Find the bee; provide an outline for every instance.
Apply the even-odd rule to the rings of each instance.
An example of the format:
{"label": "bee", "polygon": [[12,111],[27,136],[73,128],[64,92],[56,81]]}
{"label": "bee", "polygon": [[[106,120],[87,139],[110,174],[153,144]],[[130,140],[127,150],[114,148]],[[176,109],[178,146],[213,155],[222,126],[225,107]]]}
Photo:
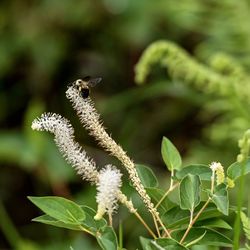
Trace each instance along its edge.
{"label": "bee", "polygon": [[90,91],[89,87],[93,87],[97,85],[97,84],[101,82],[102,78],[100,77],[96,78],[92,78],[89,76],[87,76],[82,79],[80,79],[76,80],[73,84],[77,89],[81,95],[84,99],[89,97]]}

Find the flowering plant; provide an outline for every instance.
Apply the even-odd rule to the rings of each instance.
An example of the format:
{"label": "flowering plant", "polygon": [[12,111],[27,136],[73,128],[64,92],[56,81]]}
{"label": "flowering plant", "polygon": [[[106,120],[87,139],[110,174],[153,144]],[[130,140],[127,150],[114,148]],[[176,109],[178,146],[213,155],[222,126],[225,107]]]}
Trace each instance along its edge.
{"label": "flowering plant", "polygon": [[[233,229],[223,218],[234,212],[237,208],[229,206],[228,191],[235,186],[235,181],[250,172],[250,161],[248,157],[250,142],[250,131],[245,133],[239,144],[241,150],[236,162],[229,166],[226,173],[221,163],[213,161],[209,166],[202,164],[194,164],[187,166],[183,166],[181,157],[177,149],[167,138],[163,137],[161,151],[163,160],[171,174],[170,185],[166,192],[158,186],[158,181],[152,170],[145,166],[135,164],[128,156],[121,146],[116,143],[106,131],[103,126],[98,113],[90,97],[83,98],[76,86],[69,86],[66,92],[66,96],[71,102],[79,117],[82,124],[104,149],[117,158],[128,172],[128,177],[144,204],[149,214],[141,214],[130,199],[122,191],[122,174],[116,166],[106,165],[99,171],[94,160],[87,156],[86,152],[74,139],[74,130],[69,121],[58,114],[46,113],[32,122],[32,129],[40,131],[47,131],[53,134],[55,142],[63,156],[82,178],[97,187],[96,201],[97,205],[97,211],[83,204],[79,205],[62,197],[28,197],[32,202],[42,210],[45,214],[34,219],[35,221],[72,230],[77,230],[85,232],[95,237],[101,248],[107,250],[124,249],[121,240],[118,242],[112,220],[114,213],[118,211],[119,204],[125,206],[140,222],[148,234],[146,237],[139,237],[143,249],[190,249],[196,245],[208,245],[229,247],[233,244],[230,238]],[[168,196],[174,192],[178,193],[178,199],[171,201]],[[151,215],[151,222],[147,222],[142,218]]]}

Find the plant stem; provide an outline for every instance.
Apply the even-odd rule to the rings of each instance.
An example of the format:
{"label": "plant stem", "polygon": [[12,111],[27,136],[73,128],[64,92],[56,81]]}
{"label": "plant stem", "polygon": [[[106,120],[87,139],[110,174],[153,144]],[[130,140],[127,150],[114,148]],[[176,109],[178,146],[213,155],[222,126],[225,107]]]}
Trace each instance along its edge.
{"label": "plant stem", "polygon": [[215,172],[213,169],[211,179],[211,193],[212,195],[214,191],[215,177]]}
{"label": "plant stem", "polygon": [[8,241],[11,246],[11,248],[15,249],[17,246],[18,242],[22,241],[21,240],[21,238],[18,232],[12,222],[6,210],[1,201],[0,202],[0,227],[4,235]]}
{"label": "plant stem", "polygon": [[197,214],[193,220],[190,221],[192,222],[190,222],[188,227],[182,238],[180,242],[180,244],[182,244],[188,234],[191,229],[193,225],[197,220],[201,214],[207,206],[209,203],[211,199],[210,196],[208,199],[201,209]]}
{"label": "plant stem", "polygon": [[135,214],[135,215],[140,221],[148,231],[155,240],[157,237],[149,227],[143,219],[138,212],[133,213]]}
{"label": "plant stem", "polygon": [[159,238],[161,237],[161,236],[157,222],[154,216],[153,215],[153,219],[157,233]]}
{"label": "plant stem", "polygon": [[123,248],[123,232],[122,223],[120,220],[119,225],[119,248],[122,250]]}
{"label": "plant stem", "polygon": [[109,226],[112,227],[112,220],[113,222],[112,218],[112,214],[110,213],[108,213],[109,222]]}
{"label": "plant stem", "polygon": [[156,220],[158,221],[160,225],[163,229],[166,235],[170,238],[172,238],[169,232],[161,220],[158,214],[156,216]]}
{"label": "plant stem", "polygon": [[[176,188],[179,184],[179,183],[174,184],[176,185],[171,184],[173,185],[170,184],[170,187],[162,197],[156,205],[155,208],[159,208],[158,207],[168,195],[168,194]],[[172,179],[171,180],[172,182]]]}
{"label": "plant stem", "polygon": [[[136,215],[136,216],[148,231],[153,237],[153,238],[157,238],[156,236],[147,224],[140,215],[134,207],[132,201],[128,201],[127,196],[120,192],[118,195],[118,199],[131,213]],[[152,216],[153,218],[155,217],[153,216]]]}
{"label": "plant stem", "polygon": [[80,229],[85,232],[95,237],[96,235],[87,229],[82,226],[79,226]]}
{"label": "plant stem", "polygon": [[170,188],[168,189],[172,190],[173,184],[174,168],[173,170],[172,168],[171,175],[170,184]]}

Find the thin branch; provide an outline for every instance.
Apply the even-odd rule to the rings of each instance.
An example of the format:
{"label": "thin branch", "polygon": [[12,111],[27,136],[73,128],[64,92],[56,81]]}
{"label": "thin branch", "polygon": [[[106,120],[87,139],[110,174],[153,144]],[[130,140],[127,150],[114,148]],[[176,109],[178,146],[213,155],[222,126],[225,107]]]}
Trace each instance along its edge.
{"label": "thin branch", "polygon": [[157,233],[159,238],[161,237],[161,236],[157,222],[155,217],[153,215],[153,219]]}
{"label": "thin branch", "polygon": [[112,215],[113,214],[109,213],[108,212],[109,224],[112,228],[112,220],[113,222],[112,218]]}
{"label": "thin branch", "polygon": [[160,225],[163,229],[166,235],[170,238],[172,238],[168,230],[163,223],[160,218],[158,214],[157,213],[156,218]]}
{"label": "thin branch", "polygon": [[148,231],[154,239],[157,239],[157,237],[154,233],[149,227],[145,221],[143,219],[138,212],[133,213],[135,214],[135,215],[140,221]]}
{"label": "thin branch", "polygon": [[180,242],[180,244],[182,244],[188,234],[191,229],[193,225],[197,220],[201,214],[207,206],[209,203],[211,199],[210,196],[208,199],[201,209],[197,214],[195,217],[190,223]]}

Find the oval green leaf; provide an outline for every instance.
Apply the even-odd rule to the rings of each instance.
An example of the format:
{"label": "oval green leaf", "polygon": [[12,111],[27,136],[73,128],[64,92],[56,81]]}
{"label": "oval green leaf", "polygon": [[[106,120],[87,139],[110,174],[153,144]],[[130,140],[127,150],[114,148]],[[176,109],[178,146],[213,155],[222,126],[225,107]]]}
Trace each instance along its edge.
{"label": "oval green leaf", "polygon": [[173,239],[166,238],[162,238],[160,239],[152,240],[150,243],[152,247],[152,250],[159,250],[163,249],[170,250],[187,250],[187,248],[181,245],[176,241]]}
{"label": "oval green leaf", "polygon": [[103,250],[117,250],[118,246],[117,239],[116,235],[112,227],[108,226],[107,226],[103,228],[97,233],[96,238],[99,244]]}
{"label": "oval green leaf", "polygon": [[[204,234],[204,236],[199,240],[198,244],[201,245],[215,246],[230,247],[232,246],[232,242],[228,237],[217,231],[212,229],[206,228],[202,228],[198,227],[196,228],[192,228],[186,238],[184,244],[188,244],[188,243],[193,241],[199,237]],[[172,233],[172,238],[173,236],[176,240],[180,240],[182,237],[185,231],[184,230],[180,230]]]}
{"label": "oval green leaf", "polygon": [[200,187],[201,183],[199,177],[200,176],[194,175],[189,174],[183,178],[180,184],[179,192],[180,198],[180,207],[185,210],[187,210],[194,211],[194,209],[200,202]]}
{"label": "oval green leaf", "polygon": [[178,242],[173,239],[165,238],[157,239],[155,240],[142,237],[140,237],[140,240],[143,250],[161,250],[159,249],[165,250],[163,249],[170,250],[187,250],[187,248],[186,248],[178,243]]}
{"label": "oval green leaf", "polygon": [[155,175],[152,170],[148,167],[141,164],[136,164],[136,169],[140,179],[144,187],[157,187],[158,185],[158,181]]}
{"label": "oval green leaf", "polygon": [[45,197],[28,197],[29,200],[43,211],[44,213],[57,220],[65,223],[76,224],[80,225],[85,218],[85,214],[81,207],[75,203],[67,199],[61,197],[51,196],[47,196]]}
{"label": "oval green leaf", "polygon": [[171,141],[165,137],[163,137],[161,148],[161,152],[163,160],[170,172],[171,170],[171,173],[174,169],[178,170],[181,168],[182,162],[181,157],[177,149]]}
{"label": "oval green leaf", "polygon": [[94,217],[96,215],[96,211],[93,209],[87,206],[81,206],[84,212],[86,217],[84,221],[82,221],[81,225],[82,225],[86,228],[94,233],[99,231],[100,229],[105,227],[107,224],[106,220],[102,218],[103,219],[97,220],[95,220]]}
{"label": "oval green leaf", "polygon": [[[235,180],[241,176],[242,174],[245,175],[249,173],[250,173],[250,159],[249,157],[246,163],[246,165],[243,165],[243,163],[236,162],[229,166],[227,170],[227,174],[230,179]],[[244,174],[243,172],[244,170]]]}
{"label": "oval green leaf", "polygon": [[204,221],[199,221],[196,223],[195,224],[196,226],[210,228],[221,228],[231,230],[232,228],[227,222],[220,218],[210,218],[212,219],[202,220]]}
{"label": "oval green leaf", "polygon": [[229,214],[229,206],[228,193],[227,188],[225,184],[221,184],[215,188],[215,191],[211,198],[212,198],[212,200],[217,207],[218,210],[224,214],[227,215]]}
{"label": "oval green leaf", "polygon": [[81,231],[80,226],[81,225],[75,224],[65,223],[61,221],[56,220],[56,219],[51,217],[48,215],[44,215],[37,217],[33,219],[32,220],[32,221],[41,223],[54,226],[68,229],[72,230],[76,230]]}
{"label": "oval green leaf", "polygon": [[205,236],[206,232],[206,230],[204,233],[195,239],[187,243],[185,246],[188,247],[195,245],[197,245],[198,242]]}
{"label": "oval green leaf", "polygon": [[200,179],[200,180],[209,181],[211,180],[212,171],[211,170],[209,167],[209,166],[201,164],[193,164],[188,166],[187,166],[182,169],[181,170],[176,172],[175,177],[179,180],[180,180],[184,177],[189,174],[196,175],[198,175]]}
{"label": "oval green leaf", "polygon": [[143,250],[152,250],[152,247],[151,249],[150,243],[152,239],[145,238],[141,236],[140,237],[140,242]]}
{"label": "oval green leaf", "polygon": [[[190,217],[190,212],[186,210],[182,210],[179,206],[175,206],[165,213],[161,218],[164,224],[166,224],[168,228],[172,229],[174,228],[178,228],[184,225],[189,223]],[[217,207],[212,203],[209,203],[205,209],[199,217],[197,221],[201,221],[207,219],[222,216],[222,213],[218,211]],[[194,212],[194,216],[196,216],[204,204],[206,202],[201,202],[197,207]]]}

